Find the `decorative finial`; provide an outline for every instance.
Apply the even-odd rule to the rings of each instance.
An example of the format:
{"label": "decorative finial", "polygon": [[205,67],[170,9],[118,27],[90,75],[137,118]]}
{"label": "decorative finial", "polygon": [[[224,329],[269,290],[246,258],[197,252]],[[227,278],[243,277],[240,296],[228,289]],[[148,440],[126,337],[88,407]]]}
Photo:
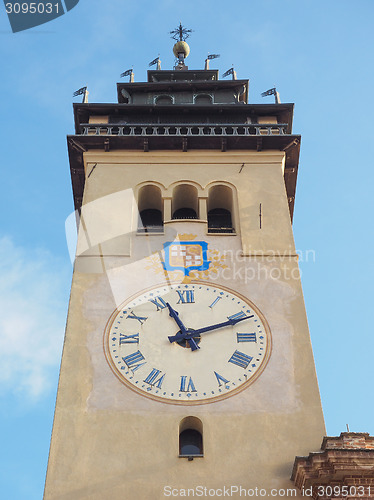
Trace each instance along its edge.
{"label": "decorative finial", "polygon": [[280,104],[281,103],[279,94],[276,90],[276,87],[274,87],[262,93],[261,96],[263,97],[271,95],[274,95],[275,97],[275,102],[276,104]]}
{"label": "decorative finial", "polygon": [[190,54],[190,49],[189,45],[185,41],[190,35],[193,30],[187,29],[183,27],[181,23],[180,23],[179,27],[174,30],[169,32],[172,36],[173,34],[172,39],[177,40],[173,47],[173,52],[178,61],[174,69],[189,69],[185,66],[184,59]]}
{"label": "decorative finial", "polygon": [[171,38],[177,41],[184,41],[191,35],[189,34],[193,32],[193,30],[187,29],[182,26],[181,21],[180,24],[176,29],[169,32],[172,36]]}

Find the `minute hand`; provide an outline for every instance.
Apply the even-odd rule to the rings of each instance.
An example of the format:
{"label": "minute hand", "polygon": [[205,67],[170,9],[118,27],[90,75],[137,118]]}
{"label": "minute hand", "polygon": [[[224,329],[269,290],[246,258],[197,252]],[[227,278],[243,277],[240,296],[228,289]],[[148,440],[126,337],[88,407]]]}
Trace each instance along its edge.
{"label": "minute hand", "polygon": [[[253,317],[253,315],[249,316],[247,316],[242,318],[232,319],[230,319],[227,321],[213,325],[194,330],[194,334],[190,334],[191,336],[204,333],[210,331],[221,328],[227,326],[232,326],[242,321]],[[190,337],[184,337],[188,339]]]}

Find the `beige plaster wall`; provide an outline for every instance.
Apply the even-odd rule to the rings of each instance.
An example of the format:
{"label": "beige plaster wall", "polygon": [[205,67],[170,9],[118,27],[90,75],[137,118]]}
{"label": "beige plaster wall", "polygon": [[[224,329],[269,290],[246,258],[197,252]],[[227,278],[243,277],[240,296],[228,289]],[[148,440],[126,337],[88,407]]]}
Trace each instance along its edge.
{"label": "beige plaster wall", "polygon": [[[91,164],[98,163],[86,184],[84,204],[99,203],[84,221],[94,227],[90,242],[82,224],[72,287],[45,493],[45,500],[60,499],[162,499],[165,485],[177,488],[240,486],[244,488],[293,488],[290,478],[294,457],[318,450],[325,430],[316,377],[283,180],[283,153],[251,152],[221,153],[104,153],[85,153],[88,172]],[[180,233],[189,233],[208,242],[209,248],[225,256],[225,266],[207,274],[206,279],[239,292],[254,302],[267,319],[272,333],[273,349],[267,366],[259,378],[242,392],[224,400],[196,406],[175,405],[158,402],[138,394],[120,382],[112,373],[104,355],[103,336],[107,321],[115,308],[128,297],[146,288],[165,282],[165,274],[158,272],[157,257],[164,241],[173,241]],[[214,181],[224,181],[235,187],[237,235],[207,235],[206,221],[186,222],[174,221],[165,225],[165,235],[136,235],[136,185],[147,180],[159,183],[169,196],[172,185],[181,179],[199,184],[201,194]],[[190,415],[200,418],[204,429],[204,457],[189,461],[178,457],[178,431],[180,420]],[[262,203],[263,227],[258,226],[258,206]],[[107,241],[111,242],[110,251],[101,244]]]}
{"label": "beige plaster wall", "polygon": [[[139,186],[147,182],[154,182],[161,188],[164,198],[171,199],[173,189],[178,182],[190,182],[197,186],[199,196],[203,198],[207,196],[209,187],[219,180],[234,188],[234,220],[236,229],[242,240],[242,249],[245,255],[262,254],[275,250],[283,254],[294,254],[295,251],[285,188],[283,179],[284,161],[284,152],[267,151],[258,153],[241,151],[226,153],[204,151],[184,153],[176,152],[117,152],[110,153],[88,152],[84,155],[86,172],[91,172],[93,165],[96,165],[90,176],[86,178],[86,183],[83,204],[83,224],[88,227],[89,236],[82,231],[78,247],[78,254],[87,251],[96,255],[105,254],[104,250],[95,246],[97,241],[107,242],[109,233],[119,237],[132,231],[136,231],[137,217],[136,197]],[[109,247],[112,254],[129,255],[129,240],[119,238],[117,247]],[[260,219],[259,215],[261,203],[262,227],[259,232]],[[107,217],[110,210],[112,216]]]}

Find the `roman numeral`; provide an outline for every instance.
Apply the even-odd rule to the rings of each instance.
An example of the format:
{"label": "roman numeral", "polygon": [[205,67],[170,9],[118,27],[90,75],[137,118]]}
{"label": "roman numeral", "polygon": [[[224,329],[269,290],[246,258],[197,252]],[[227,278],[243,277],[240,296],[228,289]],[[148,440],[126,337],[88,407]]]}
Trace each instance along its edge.
{"label": "roman numeral", "polygon": [[149,301],[155,305],[156,305],[157,309],[157,311],[161,310],[167,307],[165,302],[161,297],[157,297],[154,299],[149,299]]}
{"label": "roman numeral", "polygon": [[146,383],[150,384],[151,386],[155,386],[160,389],[161,389],[163,381],[165,377],[165,374],[159,377],[161,371],[153,368],[151,372],[149,374],[144,381]]}
{"label": "roman numeral", "polygon": [[226,379],[220,375],[216,372],[214,370],[214,373],[216,377],[217,381],[220,387],[223,384],[225,384],[229,382],[230,381]]}
{"label": "roman numeral", "polygon": [[148,318],[146,317],[138,316],[132,311],[127,317],[126,319],[135,319],[139,321],[142,325]]}
{"label": "roman numeral", "polygon": [[209,308],[213,308],[218,302],[218,301],[222,299],[222,297],[218,297],[211,303],[213,304],[209,305]]}
{"label": "roman numeral", "polygon": [[139,363],[143,360],[145,360],[144,356],[143,356],[139,350],[135,352],[122,358],[125,363],[128,367],[130,369],[134,372],[135,371],[145,364],[146,364],[146,362],[142,363]]}
{"label": "roman numeral", "polygon": [[256,333],[237,333],[237,342],[257,342]]}
{"label": "roman numeral", "polygon": [[176,290],[179,297],[177,304],[182,303],[194,303],[194,290],[187,290],[179,291],[181,290]]}
{"label": "roman numeral", "polygon": [[196,392],[196,390],[193,382],[191,377],[189,377],[188,384],[187,383],[187,376],[181,376],[180,391],[183,392]]}
{"label": "roman numeral", "polygon": [[127,335],[120,333],[119,344],[119,345],[126,344],[139,343],[139,333],[132,335]]}
{"label": "roman numeral", "polygon": [[[232,320],[240,319],[246,317],[247,317],[245,313],[242,311],[239,312],[230,316],[228,316],[228,319],[234,319]],[[254,317],[252,316],[254,315],[250,316],[248,317]]]}
{"label": "roman numeral", "polygon": [[250,356],[237,350],[235,350],[235,351],[231,357],[228,361],[239,366],[239,367],[246,368],[249,364],[253,358],[253,357]]}

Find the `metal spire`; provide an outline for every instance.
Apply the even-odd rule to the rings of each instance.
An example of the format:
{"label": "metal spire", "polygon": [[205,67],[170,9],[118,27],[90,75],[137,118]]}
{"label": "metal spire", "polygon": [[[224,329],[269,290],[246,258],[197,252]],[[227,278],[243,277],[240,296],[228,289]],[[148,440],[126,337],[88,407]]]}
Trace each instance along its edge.
{"label": "metal spire", "polygon": [[184,41],[191,35],[189,34],[193,32],[193,30],[184,28],[180,22],[180,26],[168,33],[172,35],[172,37],[171,38],[177,41]]}

